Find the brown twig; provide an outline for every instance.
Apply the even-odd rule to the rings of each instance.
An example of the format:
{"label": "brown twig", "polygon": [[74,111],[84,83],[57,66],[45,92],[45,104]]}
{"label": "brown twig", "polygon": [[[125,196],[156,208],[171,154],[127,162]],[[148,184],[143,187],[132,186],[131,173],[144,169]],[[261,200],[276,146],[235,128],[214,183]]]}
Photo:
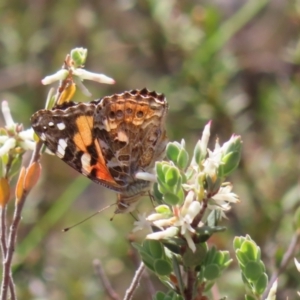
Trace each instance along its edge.
{"label": "brown twig", "polygon": [[[5,206],[1,208],[0,213],[1,224],[0,239],[1,248],[2,256],[3,261],[5,261],[7,253],[7,236],[6,238],[7,233],[6,214],[7,209],[6,204]],[[15,290],[12,278],[10,275],[9,281],[9,285],[10,295],[12,300],[16,299],[15,294]]]}
{"label": "brown twig", "polygon": [[[17,234],[17,230],[21,219],[21,213],[26,199],[28,195],[28,191],[24,190],[21,198],[16,201],[13,219],[11,224],[7,243],[6,240],[6,232],[5,211],[1,210],[1,245],[3,257],[3,274],[1,288],[1,293],[0,300],[7,300],[8,288],[9,286],[10,294],[12,300],[16,299],[14,285],[11,270],[11,266],[13,255],[15,248]],[[42,142],[37,142],[30,161],[29,166],[34,162],[38,161],[40,157],[40,150],[42,146]]]}
{"label": "brown twig", "polygon": [[[147,299],[152,299],[152,295],[156,294],[155,293],[155,289],[151,280],[149,274],[146,269],[142,276],[143,282],[144,284],[145,282],[145,287],[148,292],[147,293]],[[133,262],[136,267],[138,267],[140,264],[140,256],[139,258],[138,253],[136,250],[132,245],[133,240],[130,238],[129,237],[130,247],[131,245],[130,253],[129,255]],[[146,296],[145,297],[146,299]]]}
{"label": "brown twig", "polygon": [[7,254],[3,263],[3,274],[1,290],[1,300],[6,300],[7,298],[7,288],[9,284],[12,275],[11,274],[11,267],[12,259],[15,247],[17,232],[18,227],[21,217],[21,212],[22,210],[28,193],[25,190],[21,199],[20,199],[16,205],[15,209],[12,223],[10,227],[10,230],[8,239],[7,250]]}
{"label": "brown twig", "polygon": [[190,269],[187,272],[187,287],[184,293],[185,295],[185,300],[193,300],[193,296],[196,280],[196,272],[194,270]]}
{"label": "brown twig", "polygon": [[266,289],[263,295],[262,299],[265,299],[269,293],[270,290],[272,286],[279,276],[281,274],[284,272],[287,266],[291,260],[294,256],[296,251],[297,246],[299,246],[300,236],[300,231],[297,231],[293,236],[287,250],[284,255],[278,270],[273,273]]}
{"label": "brown twig", "polygon": [[103,268],[100,261],[97,259],[96,258],[93,262],[94,269],[96,274],[99,278],[103,286],[106,293],[111,299],[116,300],[120,300],[120,299],[119,295],[115,292],[110,283],[104,272]]}
{"label": "brown twig", "polygon": [[132,281],[131,284],[127,290],[124,298],[122,299],[125,300],[131,300],[135,291],[136,290],[138,286],[142,275],[144,271],[145,267],[143,263],[144,262],[141,262],[139,268],[138,268]]}

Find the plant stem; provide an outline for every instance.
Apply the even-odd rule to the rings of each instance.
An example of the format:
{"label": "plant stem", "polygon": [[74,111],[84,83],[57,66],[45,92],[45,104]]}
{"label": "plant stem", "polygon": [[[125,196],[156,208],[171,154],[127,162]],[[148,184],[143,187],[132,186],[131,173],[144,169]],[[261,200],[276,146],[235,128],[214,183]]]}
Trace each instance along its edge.
{"label": "plant stem", "polygon": [[110,298],[114,300],[118,300],[120,299],[119,295],[115,292],[110,283],[108,279],[105,274],[100,261],[97,259],[96,258],[93,262],[94,268],[96,274],[100,279],[106,293]]}
{"label": "plant stem", "polygon": [[196,280],[196,274],[194,270],[189,269],[187,272],[187,287],[184,294],[185,294],[185,300],[193,300],[194,289]]}
{"label": "plant stem", "polygon": [[125,296],[123,300],[131,300],[133,295],[133,294],[137,288],[139,284],[141,277],[144,271],[145,267],[143,263],[144,262],[141,262],[139,268],[138,268],[132,281],[131,284],[127,290]]}
{"label": "plant stem", "polygon": [[21,218],[21,212],[22,210],[28,193],[25,190],[22,196],[22,197],[16,204],[12,223],[10,227],[9,237],[8,240],[7,251],[5,259],[3,263],[3,275],[1,289],[1,300],[6,300],[7,298],[7,289],[12,276],[11,273],[11,267],[12,259],[15,248],[16,239],[18,226]]}
{"label": "plant stem", "polygon": [[277,279],[279,275],[283,273],[291,259],[295,256],[295,252],[298,246],[299,246],[300,236],[300,231],[298,230],[294,235],[292,238],[287,250],[284,255],[278,270],[273,273],[266,289],[263,295],[262,299],[265,299],[267,296],[272,286]]}

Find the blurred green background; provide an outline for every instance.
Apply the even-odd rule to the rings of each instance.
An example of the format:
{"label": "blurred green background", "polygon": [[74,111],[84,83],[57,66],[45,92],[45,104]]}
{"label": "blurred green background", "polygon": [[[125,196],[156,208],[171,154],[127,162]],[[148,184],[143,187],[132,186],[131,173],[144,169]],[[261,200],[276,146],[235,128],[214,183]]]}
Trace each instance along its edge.
{"label": "blurred green background", "polygon": [[[0,1],[0,99],[8,100],[14,119],[28,128],[31,114],[43,108],[49,87],[41,85],[40,80],[59,69],[67,53],[74,47],[89,48],[86,69],[111,76],[118,82],[112,86],[84,82],[95,98],[126,90],[145,87],[166,94],[170,107],[167,123],[169,140],[185,139],[190,150],[201,136],[203,126],[212,119],[211,149],[217,136],[222,144],[234,133],[243,136],[243,154],[240,167],[230,179],[234,185],[234,191],[241,197],[241,203],[233,207],[223,225],[228,226],[228,231],[214,236],[210,243],[231,251],[233,236],[249,234],[262,248],[262,257],[268,268],[267,273],[271,275],[288,246],[293,234],[292,213],[299,204],[300,141],[299,137],[300,117],[300,1],[272,0],[226,0],[222,1],[162,0],[38,1]],[[76,223],[104,206],[115,202],[116,194],[91,182],[53,156],[44,155],[42,159],[42,179],[27,199],[19,232],[16,253],[14,258],[15,276],[19,299],[107,299],[93,269],[92,262],[96,257],[101,260],[106,273],[116,291],[122,296],[133,276],[137,258],[130,245],[130,239],[139,241],[141,237],[130,235],[134,219],[129,215],[117,215],[111,223],[113,207],[65,234],[60,229]],[[221,296],[229,295],[229,299],[242,299],[244,292],[241,278],[234,261],[224,278],[218,281],[215,290]],[[299,275],[291,262],[279,281],[279,299],[295,299],[296,289],[300,290]],[[134,299],[151,299],[143,281]],[[150,200],[144,200],[139,207],[140,212],[152,210]],[[78,91],[74,101],[91,101]],[[155,289],[164,289],[154,278]]]}

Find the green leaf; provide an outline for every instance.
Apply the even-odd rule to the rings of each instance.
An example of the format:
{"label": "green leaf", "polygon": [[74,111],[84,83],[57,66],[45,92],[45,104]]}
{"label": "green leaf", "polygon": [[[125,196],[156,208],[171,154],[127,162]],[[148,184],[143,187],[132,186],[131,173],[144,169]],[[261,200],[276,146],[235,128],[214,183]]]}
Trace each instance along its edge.
{"label": "green leaf", "polygon": [[181,203],[180,198],[176,195],[172,193],[168,192],[164,195],[164,202],[167,204],[171,206],[177,205]]}
{"label": "green leaf", "polygon": [[258,246],[252,241],[245,241],[242,245],[240,249],[240,251],[244,253],[247,257],[249,261],[257,261],[258,255],[258,249],[257,251]]}
{"label": "green leaf", "polygon": [[169,168],[165,174],[165,182],[166,182],[168,186],[173,187],[178,184],[178,183],[180,176],[179,170],[175,167],[169,167]]}
{"label": "green leaf", "polygon": [[196,244],[196,251],[194,252],[189,248],[187,248],[182,257],[184,266],[187,267],[193,267],[199,265],[201,265],[205,259],[206,258],[207,250],[206,244],[201,244],[203,243],[199,244]]}
{"label": "green leaf", "polygon": [[221,161],[222,161],[222,163],[219,167],[218,172],[218,176],[222,177],[226,177],[236,169],[240,161],[241,156],[241,152],[238,152],[234,151],[236,152],[231,152],[224,156]]}
{"label": "green leaf", "polygon": [[155,166],[155,170],[157,175],[157,178],[163,182],[164,182],[165,174],[164,176],[163,167],[163,163],[161,162],[156,162]]}
{"label": "green leaf", "polygon": [[266,274],[264,273],[262,274],[261,274],[257,281],[255,283],[255,292],[260,295],[262,295],[264,292],[268,284],[268,278]]}
{"label": "green leaf", "polygon": [[153,267],[154,261],[153,259],[148,253],[144,252],[139,252],[140,255],[143,262],[151,271],[155,272],[154,265]]}
{"label": "green leaf", "polygon": [[245,265],[244,272],[245,275],[248,280],[255,281],[260,277],[263,272],[263,271],[259,262],[254,261],[250,261]]}
{"label": "green leaf", "polygon": [[236,256],[239,262],[242,266],[245,266],[250,260],[248,256],[243,252],[240,249],[236,251]]}
{"label": "green leaf", "polygon": [[159,241],[153,240],[149,240],[149,247],[151,256],[156,259],[159,258],[163,258],[164,254],[164,250],[163,247]]}
{"label": "green leaf", "polygon": [[154,300],[165,300],[165,294],[164,293],[159,291],[159,292],[156,293],[153,299]]}
{"label": "green leaf", "polygon": [[158,184],[156,181],[153,186],[152,193],[155,199],[158,203],[158,204],[162,204],[163,196],[163,195],[159,190]]}
{"label": "green leaf", "polygon": [[235,237],[233,242],[233,246],[235,250],[239,249],[244,241],[245,240],[244,237]]}
{"label": "green leaf", "polygon": [[218,278],[220,274],[220,269],[218,265],[216,264],[212,264],[207,266],[206,266],[204,270],[204,277],[208,280],[214,280]]}
{"label": "green leaf", "polygon": [[167,158],[175,163],[177,162],[178,156],[180,152],[180,147],[182,146],[176,142],[173,143],[171,142],[167,144],[166,150],[166,154]]}
{"label": "green leaf", "polygon": [[184,170],[187,166],[189,161],[189,156],[188,152],[184,149],[180,149],[182,150],[180,151],[177,159],[177,165],[180,169]]}
{"label": "green leaf", "polygon": [[169,275],[172,271],[172,267],[170,263],[167,261],[162,259],[158,259],[154,261],[154,268],[156,273],[160,276],[165,276]]}

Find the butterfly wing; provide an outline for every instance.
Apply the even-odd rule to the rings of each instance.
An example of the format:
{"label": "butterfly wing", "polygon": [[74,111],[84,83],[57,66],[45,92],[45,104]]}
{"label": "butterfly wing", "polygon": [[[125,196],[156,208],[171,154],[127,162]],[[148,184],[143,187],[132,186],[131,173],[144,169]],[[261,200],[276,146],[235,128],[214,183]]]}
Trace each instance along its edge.
{"label": "butterfly wing", "polygon": [[78,103],[69,102],[56,107],[51,110],[41,110],[35,113],[31,118],[32,127],[37,134],[49,149],[69,165],[92,180],[116,191],[122,190],[122,186],[118,184],[108,170],[99,142],[95,135],[93,127],[94,119],[95,103]]}
{"label": "butterfly wing", "polygon": [[128,187],[122,192],[123,197],[128,197],[139,193],[149,187],[150,183],[146,181],[136,179],[135,174],[139,171],[148,171],[154,167],[155,162],[163,157],[167,141],[166,134],[164,126],[167,109],[167,104],[164,95],[144,90],[134,90],[102,98],[96,108],[94,116],[94,130],[104,155],[107,159],[107,167],[117,182]]}

